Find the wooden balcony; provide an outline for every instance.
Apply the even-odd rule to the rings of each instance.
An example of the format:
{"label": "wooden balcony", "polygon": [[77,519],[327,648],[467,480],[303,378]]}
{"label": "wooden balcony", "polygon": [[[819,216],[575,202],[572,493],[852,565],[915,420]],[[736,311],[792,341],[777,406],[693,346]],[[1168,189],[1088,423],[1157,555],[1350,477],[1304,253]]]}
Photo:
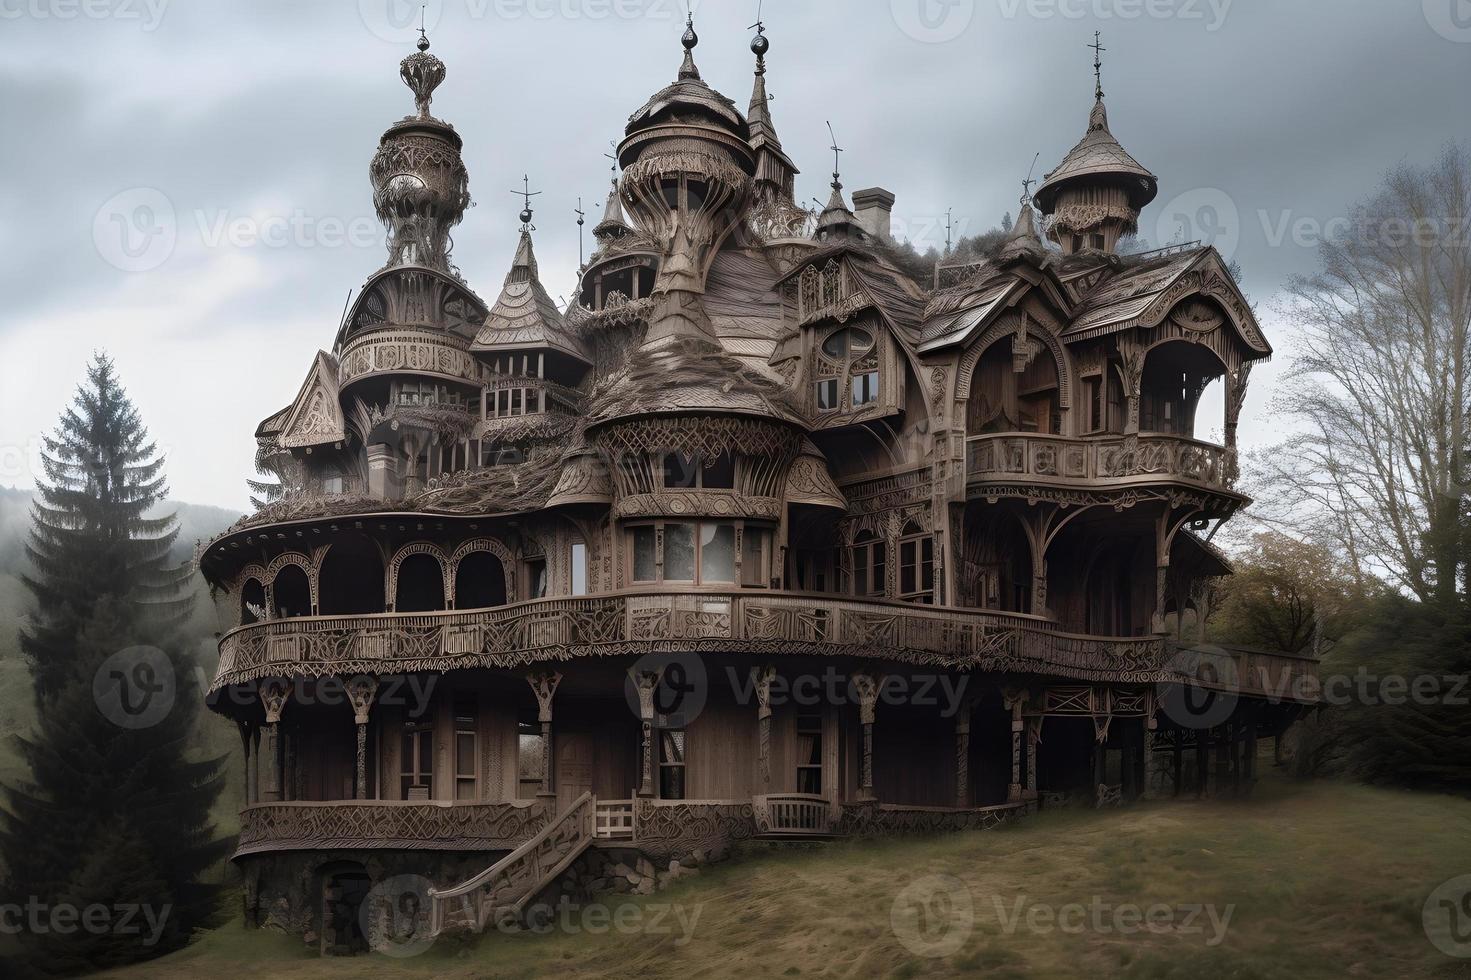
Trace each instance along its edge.
{"label": "wooden balcony", "polygon": [[1211,491],[1230,492],[1232,466],[1229,451],[1223,446],[1171,434],[1141,433],[1135,436],[1105,435],[1079,438],[1022,433],[973,436],[967,439],[966,475],[970,496],[985,496],[988,488],[1000,486],[1042,486],[1103,491],[1158,484],[1178,484]]}
{"label": "wooden balcony", "polygon": [[[381,675],[477,668],[522,669],[539,662],[671,651],[771,655],[853,656],[933,669],[998,671],[1121,684],[1152,684],[1198,675],[1185,671],[1201,661],[1162,637],[1110,637],[1067,634],[1041,617],[970,608],[938,607],[886,601],[860,601],[835,595],[754,591],[645,591],[535,600],[480,610],[291,618],[238,627],[221,638],[219,668],[211,691],[267,677]],[[1212,653],[1213,686],[1248,693],[1277,693],[1291,700],[1299,686],[1316,679],[1315,660],[1250,650]]]}

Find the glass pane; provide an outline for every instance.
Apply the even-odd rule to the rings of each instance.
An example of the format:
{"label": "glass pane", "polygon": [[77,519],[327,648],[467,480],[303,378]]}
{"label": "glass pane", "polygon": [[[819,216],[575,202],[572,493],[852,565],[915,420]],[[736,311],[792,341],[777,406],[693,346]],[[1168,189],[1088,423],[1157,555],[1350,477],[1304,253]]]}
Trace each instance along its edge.
{"label": "glass pane", "polygon": [[663,476],[663,485],[667,488],[692,488],[696,486],[698,470],[693,456],[680,453],[669,453],[664,457]]}
{"label": "glass pane", "polygon": [[685,732],[681,730],[661,730],[661,762],[667,764],[684,763]]}
{"label": "glass pane", "polygon": [[837,381],[833,379],[818,381],[817,388],[818,408],[824,410],[830,410],[837,407],[838,395]]}
{"label": "glass pane", "polygon": [[462,777],[475,775],[475,737],[473,733],[461,732],[456,734],[456,775]]}
{"label": "glass pane", "polygon": [[664,577],[666,581],[693,581],[695,576],[695,555],[694,526],[690,524],[679,524],[671,523],[664,526]]}
{"label": "glass pane", "polygon": [[635,581],[650,582],[656,580],[655,548],[655,529],[651,526],[644,526],[633,529],[633,577]]}
{"label": "glass pane", "polygon": [[850,350],[856,353],[866,352],[873,344],[873,338],[867,331],[857,328],[849,328],[848,332],[849,338],[848,342]]}
{"label": "glass pane", "polygon": [[519,736],[518,778],[523,781],[539,781],[542,775],[543,759],[543,741],[540,735],[533,735],[523,734]]}
{"label": "glass pane", "polygon": [[[424,731],[417,734],[419,763],[418,771],[421,776],[427,776],[432,773],[432,758],[433,754],[432,747],[432,732]],[[427,779],[423,781],[428,783]]]}
{"label": "glass pane", "polygon": [[925,538],[922,543],[921,576],[921,588],[926,591],[932,590],[934,585],[933,564],[933,538]]}
{"label": "glass pane", "polygon": [[826,339],[822,346],[823,351],[828,357],[836,359],[845,358],[848,352],[850,331],[845,329],[833,334]]}
{"label": "glass pane", "polygon": [[587,549],[585,543],[576,542],[571,545],[571,575],[572,579],[571,588],[571,594],[575,596],[582,596],[587,594]]}
{"label": "glass pane", "polygon": [[701,524],[701,582],[735,582],[735,554],[734,547],[735,533],[734,524]]}
{"label": "glass pane", "polygon": [[906,541],[901,544],[901,571],[900,591],[903,595],[915,592],[916,574],[915,560],[916,554],[916,541]]}
{"label": "glass pane", "polygon": [[473,800],[476,798],[475,791],[475,783],[473,779],[468,780],[462,779],[457,781],[456,788],[456,799],[464,801]]}
{"label": "glass pane", "polygon": [[748,586],[765,587],[767,577],[764,558],[766,531],[746,526],[742,536],[742,584]]}
{"label": "glass pane", "polygon": [[416,756],[412,732],[405,731],[403,735],[401,747],[400,762],[401,773],[408,774],[414,772],[414,764]]}
{"label": "glass pane", "polygon": [[735,466],[733,454],[724,453],[704,463],[701,481],[703,487],[709,489],[731,489],[734,485],[734,474]]}

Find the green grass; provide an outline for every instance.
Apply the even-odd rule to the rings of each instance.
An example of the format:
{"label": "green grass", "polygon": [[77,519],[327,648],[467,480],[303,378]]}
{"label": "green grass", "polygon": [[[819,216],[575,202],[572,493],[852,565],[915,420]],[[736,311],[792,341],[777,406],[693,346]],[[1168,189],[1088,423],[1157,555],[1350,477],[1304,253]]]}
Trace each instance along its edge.
{"label": "green grass", "polygon": [[[299,977],[506,977],[640,975],[651,977],[916,977],[921,976],[1182,978],[1471,977],[1471,961],[1449,960],[1429,945],[1420,926],[1421,905],[1437,883],[1471,870],[1471,801],[1338,784],[1303,785],[1269,777],[1251,801],[1159,802],[1103,813],[1085,811],[1048,813],[1003,830],[902,841],[843,843],[795,849],[752,848],[632,907],[648,917],[659,906],[675,905],[698,918],[687,942],[677,922],[670,934],[559,932],[543,935],[489,935],[468,943],[445,941],[412,959],[318,959],[297,940],[229,925],[170,957],[108,975],[133,980],[227,974],[234,980],[290,974]],[[1195,905],[1234,906],[1222,942],[1207,944],[1212,932],[1161,931],[1124,935],[1109,931],[1005,930],[997,901],[1008,917],[1019,898],[1022,905]],[[890,922],[896,896],[907,886],[935,874],[957,878],[972,901],[973,929],[954,953],[933,959],[905,947]]]}

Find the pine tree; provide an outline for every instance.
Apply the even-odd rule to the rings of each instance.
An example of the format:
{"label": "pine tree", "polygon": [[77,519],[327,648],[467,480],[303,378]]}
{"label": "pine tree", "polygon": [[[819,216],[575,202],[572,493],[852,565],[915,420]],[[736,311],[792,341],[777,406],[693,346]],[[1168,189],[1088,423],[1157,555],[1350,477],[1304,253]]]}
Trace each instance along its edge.
{"label": "pine tree", "polygon": [[0,857],[6,874],[0,896],[6,902],[85,905],[149,904],[157,915],[168,906],[167,927],[154,945],[141,934],[21,932],[26,972],[63,973],[151,957],[186,942],[193,930],[213,920],[218,887],[202,879],[228,852],[230,841],[217,839],[208,815],[224,780],[224,758],[196,759],[191,752],[200,702],[193,661],[182,652],[178,628],[192,601],[181,593],[189,569],[169,569],[167,555],[175,533],[173,519],[145,516],[164,497],[163,465],[106,357],[96,357],[87,380],[46,446],[48,486],[42,487],[29,548],[36,572],[26,580],[39,605],[25,636],[39,717],[34,735],[18,739],[31,776],[24,784],[4,787],[6,806],[0,813]]}

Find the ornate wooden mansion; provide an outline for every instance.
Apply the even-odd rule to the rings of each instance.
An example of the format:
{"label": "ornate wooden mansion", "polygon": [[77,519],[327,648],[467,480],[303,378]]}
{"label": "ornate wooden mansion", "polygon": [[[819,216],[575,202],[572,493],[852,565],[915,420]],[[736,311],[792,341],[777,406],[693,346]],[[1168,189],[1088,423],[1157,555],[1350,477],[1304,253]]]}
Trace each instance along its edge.
{"label": "ornate wooden mansion", "polygon": [[[374,204],[388,231],[388,262],[366,280],[291,404],[259,424],[257,463],[278,482],[261,508],[203,548],[199,566],[239,620],[223,637],[209,704],[241,730],[248,779],[238,852],[250,922],[286,928],[333,952],[359,948],[366,928],[353,910],[383,878],[412,873],[432,883],[415,926],[428,933],[516,911],[604,851],[629,867],[707,860],[736,842],[989,827],[1043,805],[1224,789],[1250,779],[1256,737],[1279,733],[1299,709],[1291,684],[1315,673],[1312,661],[1254,651],[1220,651],[1206,673],[1189,652],[1210,580],[1230,572],[1208,535],[1247,501],[1235,489],[1235,427],[1251,367],[1271,349],[1221,257],[1208,246],[1119,254],[1158,185],[1111,134],[1100,86],[1083,137],[1026,201],[1007,240],[990,253],[921,270],[889,237],[893,195],[876,188],[846,196],[836,173],[821,212],[802,209],[765,92],[767,38],[757,29],[754,86],[746,113],[700,78],[691,27],[677,76],[631,115],[575,298],[561,311],[538,279],[529,204],[499,296],[486,303],[451,261],[451,233],[471,201],[459,134],[430,110],[446,68],[424,41],[400,65],[417,110],[386,129],[370,167]],[[1201,393],[1216,380],[1225,397],[1224,445],[1195,437]],[[1169,691],[1194,693],[1191,710],[1170,708]]]}

